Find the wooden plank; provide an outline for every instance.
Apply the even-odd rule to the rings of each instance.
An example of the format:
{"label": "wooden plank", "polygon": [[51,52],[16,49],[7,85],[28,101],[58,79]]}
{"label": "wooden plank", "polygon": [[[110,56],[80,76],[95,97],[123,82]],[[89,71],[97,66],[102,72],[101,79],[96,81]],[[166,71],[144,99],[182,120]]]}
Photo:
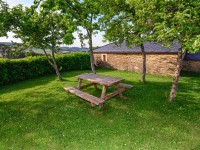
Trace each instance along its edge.
{"label": "wooden plank", "polygon": [[117,86],[117,90],[116,91],[109,94],[103,97],[101,97],[102,99],[107,100],[115,96],[119,95],[122,100],[123,97],[122,92],[126,91],[125,90],[133,88],[133,86],[128,84],[120,83],[115,86]]}
{"label": "wooden plank", "polygon": [[101,106],[103,105],[104,101],[103,99],[99,98],[96,97],[86,93],[77,89],[73,87],[64,87],[64,89],[68,92],[72,93],[77,96],[78,96],[83,99],[91,103],[96,105]]}
{"label": "wooden plank", "polygon": [[80,86],[80,89],[82,89],[86,88],[95,84],[96,83],[91,83],[89,84],[85,84],[87,85]]}
{"label": "wooden plank", "polygon": [[117,86],[122,88],[129,89],[133,88],[135,86],[131,85],[122,83],[119,83]]}
{"label": "wooden plank", "polygon": [[107,100],[113,97],[118,95],[127,89],[121,89],[119,90],[118,90],[107,95],[102,99]]}
{"label": "wooden plank", "polygon": [[104,99],[106,95],[107,86],[106,88],[105,84],[102,89],[101,98]]}
{"label": "wooden plank", "polygon": [[95,89],[99,89],[97,87],[97,83],[94,83],[94,85]]}
{"label": "wooden plank", "polygon": [[90,73],[92,74],[83,74],[76,77],[79,79],[81,79],[86,80],[90,82],[97,83],[103,85],[109,86],[117,84],[124,80],[125,79],[119,78],[118,78],[106,76],[94,74]]}
{"label": "wooden plank", "polygon": [[[122,100],[123,96],[122,93],[123,91],[119,93],[119,96]],[[117,90],[119,91],[124,90],[124,88],[118,87]]]}
{"label": "wooden plank", "polygon": [[78,89],[82,89],[81,88],[82,79],[78,79]]}

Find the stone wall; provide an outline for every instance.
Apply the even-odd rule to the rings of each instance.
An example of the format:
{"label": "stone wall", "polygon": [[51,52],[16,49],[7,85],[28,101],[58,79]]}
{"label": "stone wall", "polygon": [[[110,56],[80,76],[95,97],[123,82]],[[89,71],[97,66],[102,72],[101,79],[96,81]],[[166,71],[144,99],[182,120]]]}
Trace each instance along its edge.
{"label": "stone wall", "polygon": [[[104,67],[117,69],[122,70],[126,70],[136,72],[142,72],[142,56],[141,54],[133,53],[124,54],[120,54],[112,53],[114,54],[108,53],[109,54],[103,53],[96,53],[94,54],[95,60],[95,64],[98,66]],[[176,68],[177,54],[147,54],[147,73],[151,74],[164,75],[164,76],[169,75],[171,76],[174,75]]]}
{"label": "stone wall", "polygon": [[187,71],[200,72],[200,59],[199,61],[189,60],[184,60],[183,63],[183,70]]}

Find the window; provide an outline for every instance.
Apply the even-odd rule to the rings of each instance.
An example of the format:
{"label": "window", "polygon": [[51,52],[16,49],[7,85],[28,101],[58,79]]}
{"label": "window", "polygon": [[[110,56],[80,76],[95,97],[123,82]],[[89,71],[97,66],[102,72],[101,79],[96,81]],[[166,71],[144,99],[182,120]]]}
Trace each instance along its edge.
{"label": "window", "polygon": [[107,56],[108,55],[104,54],[102,56],[102,61],[105,62],[107,61]]}

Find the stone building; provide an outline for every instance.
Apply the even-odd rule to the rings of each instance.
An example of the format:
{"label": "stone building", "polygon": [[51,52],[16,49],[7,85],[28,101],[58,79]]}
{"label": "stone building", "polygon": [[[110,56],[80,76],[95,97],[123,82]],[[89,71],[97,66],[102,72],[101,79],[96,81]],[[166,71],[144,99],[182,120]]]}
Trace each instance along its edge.
{"label": "stone building", "polygon": [[[122,70],[126,70],[136,72],[142,72],[142,56],[140,47],[138,47],[132,46],[131,48],[127,48],[125,43],[122,43],[120,47],[112,43],[105,46],[103,46],[94,50],[95,63],[97,66],[117,69]],[[177,61],[178,55],[178,50],[181,46],[179,44],[175,44],[173,45],[169,48],[164,48],[160,43],[154,44],[156,43],[145,42],[144,45],[146,53],[147,59],[147,73],[151,74],[164,75],[174,75],[176,68]],[[183,70],[190,71],[200,72],[200,52],[196,54],[187,54],[184,56],[183,69]]]}
{"label": "stone building", "polygon": [[200,51],[194,54],[186,54],[184,58],[183,65],[183,70],[188,71],[196,72],[200,72]]}

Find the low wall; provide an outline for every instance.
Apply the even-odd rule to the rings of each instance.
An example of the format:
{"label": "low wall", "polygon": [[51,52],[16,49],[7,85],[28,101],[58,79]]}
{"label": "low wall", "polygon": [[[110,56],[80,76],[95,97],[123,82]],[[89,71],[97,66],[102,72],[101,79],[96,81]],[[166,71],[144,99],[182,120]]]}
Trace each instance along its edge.
{"label": "low wall", "polygon": [[183,63],[183,70],[186,71],[200,72],[200,61],[188,60],[184,60]]}
{"label": "low wall", "polygon": [[[142,55],[140,54],[135,53],[127,54],[122,54],[102,53],[95,53],[94,56],[96,65],[99,66],[104,67],[117,69],[122,70],[126,70],[136,72],[142,72]],[[147,73],[152,74],[162,75],[166,76],[168,75],[173,76],[175,72],[176,68],[177,54],[147,54]]]}

